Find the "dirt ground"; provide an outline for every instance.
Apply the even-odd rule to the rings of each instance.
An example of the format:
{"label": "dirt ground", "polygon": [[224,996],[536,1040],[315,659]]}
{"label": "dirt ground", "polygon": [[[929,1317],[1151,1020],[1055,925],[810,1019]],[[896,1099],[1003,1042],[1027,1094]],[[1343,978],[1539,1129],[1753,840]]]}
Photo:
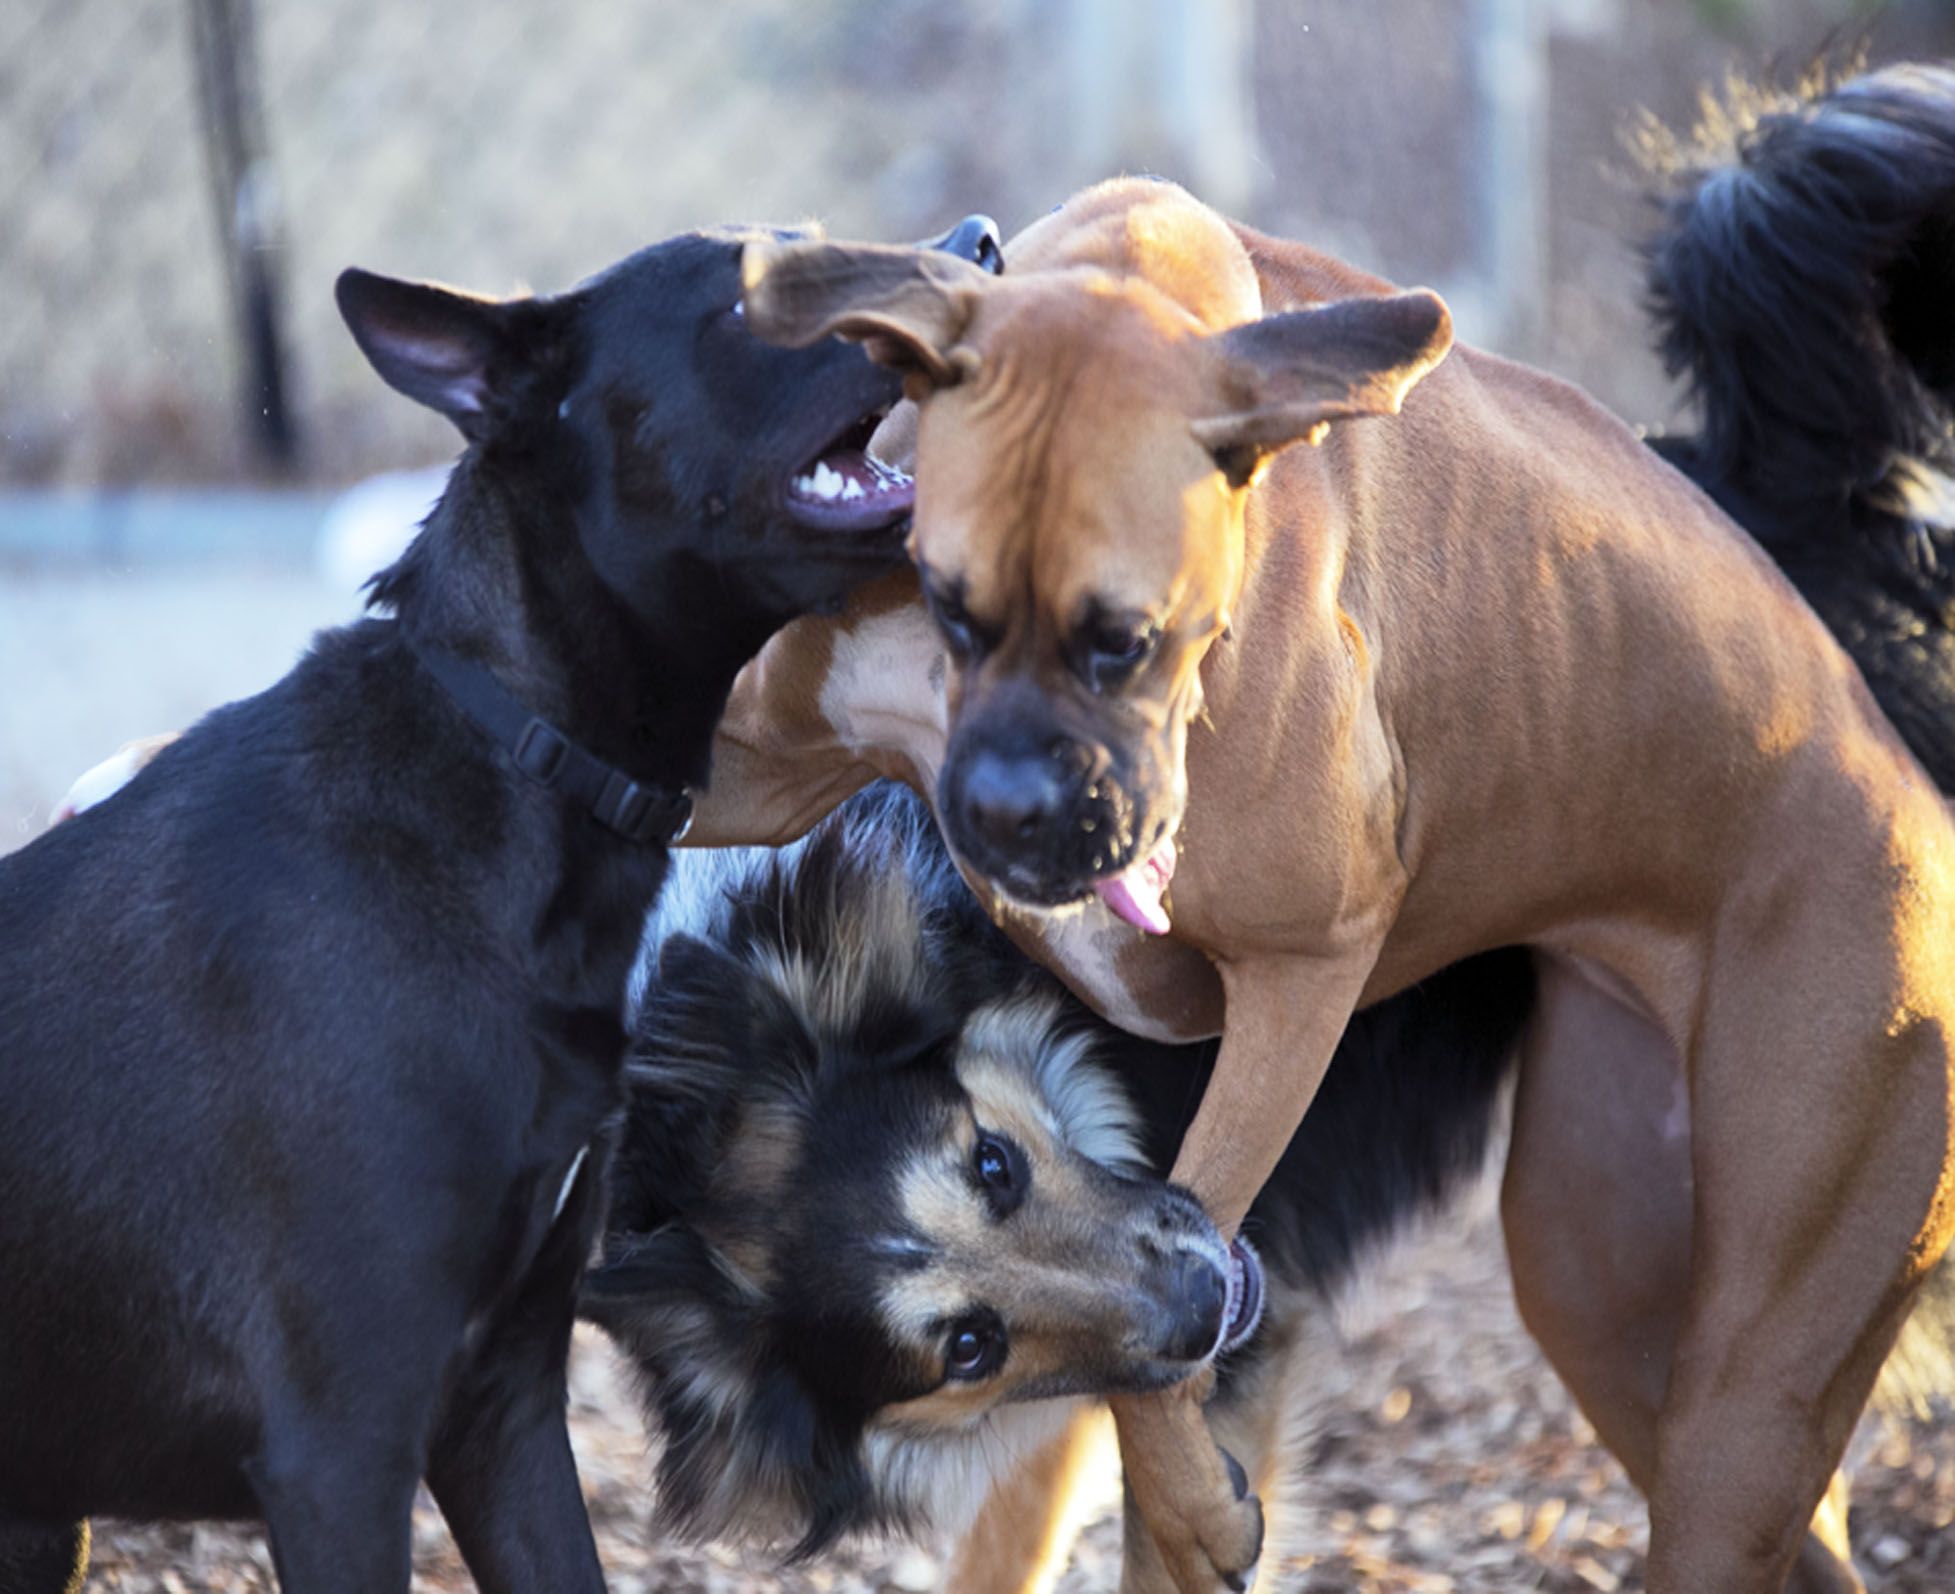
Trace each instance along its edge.
{"label": "dirt ground", "polygon": [[[1313,1350],[1322,1403],[1300,1525],[1306,1554],[1265,1572],[1264,1586],[1313,1594],[1359,1589],[1381,1594],[1576,1594],[1640,1590],[1645,1531],[1642,1506],[1521,1330],[1511,1302],[1496,1224],[1485,1191],[1453,1219],[1371,1267]],[[353,595],[294,574],[32,576],[0,571],[0,853],[32,839],[69,778],[128,737],[182,723],[204,708],[267,683],[286,667],[311,629],[351,613]],[[573,1372],[573,1429],[605,1563],[616,1594],[840,1594],[933,1587],[943,1563],[930,1552],[869,1546],[788,1572],[717,1552],[686,1551],[660,1542],[649,1526],[649,1470],[631,1396],[602,1341],[592,1334],[580,1344]],[[1876,1594],[1951,1594],[1955,1579],[1955,1410],[1933,1423],[1875,1424],[1864,1437],[1852,1529],[1861,1564]],[[273,1586],[261,1537],[218,1527],[131,1528],[99,1523],[92,1589],[164,1594],[224,1594]],[[417,1591],[444,1594],[470,1586],[435,1512],[425,1501],[416,1521]],[[1069,1593],[1115,1586],[1118,1530],[1109,1517],[1089,1529],[1062,1586]]]}
{"label": "dirt ground", "polygon": [[[1291,1594],[1516,1594],[1630,1594],[1641,1589],[1646,1530],[1642,1503],[1522,1331],[1511,1303],[1498,1231],[1484,1194],[1468,1211],[1374,1265],[1330,1327],[1320,1357],[1321,1412],[1300,1527],[1305,1553],[1264,1571],[1258,1586]],[[791,1571],[716,1550],[688,1550],[661,1542],[649,1526],[649,1466],[629,1391],[605,1343],[592,1333],[580,1341],[573,1371],[572,1430],[605,1564],[614,1594],[861,1594],[934,1588],[943,1573],[940,1552],[866,1545]],[[1852,1525],[1856,1552],[1873,1594],[1950,1594],[1955,1578],[1955,1410],[1932,1422],[1870,1420],[1862,1434]],[[268,1556],[257,1534],[210,1527],[158,1529],[98,1524],[93,1588],[139,1594],[222,1594],[271,1588]],[[447,1594],[472,1587],[429,1500],[416,1515],[416,1594]],[[1118,1526],[1109,1512],[1088,1528],[1060,1587],[1065,1594],[1116,1586]]]}

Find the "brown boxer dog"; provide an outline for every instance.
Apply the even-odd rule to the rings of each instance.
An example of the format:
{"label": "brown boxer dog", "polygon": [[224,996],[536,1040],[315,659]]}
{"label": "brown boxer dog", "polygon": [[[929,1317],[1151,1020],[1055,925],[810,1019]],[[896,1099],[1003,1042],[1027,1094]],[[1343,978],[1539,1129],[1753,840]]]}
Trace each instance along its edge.
{"label": "brown boxer dog", "polygon": [[[1224,221],[1170,185],[1124,181],[1088,191],[1011,247],[1001,280],[907,251],[818,243],[749,249],[746,311],[757,332],[795,344],[839,332],[907,371],[919,406],[914,553],[938,638],[895,582],[843,621],[786,634],[751,674],[724,734],[705,840],[787,836],[878,769],[932,785],[948,838],[1006,916],[1117,1021],[1165,1035],[1224,1025],[1220,1064],[1175,1170],[1226,1227],[1236,1223],[1306,1109],[1347,1015],[1472,952],[1519,942],[1539,949],[1546,988],[1524,1072],[1533,1088],[1614,1090],[1632,1070],[1682,1082],[1689,1181],[1688,1278],[1646,1353],[1667,1376],[1615,1403],[1606,1436],[1652,1499],[1648,1586],[1659,1594],[1741,1591],[1852,1586],[1836,1517],[1815,1517],[1853,1422],[1923,1278],[1954,1230],[1955,826],[1843,654],[1768,561],[1704,498],[1578,391],[1451,342],[1444,306]],[[1119,1413],[1129,1481],[1160,1560],[1137,1568],[1193,1590],[1242,1580],[1258,1533],[1185,1395],[1127,1401]],[[1566,1166],[1530,1179],[1524,1141],[1509,1176],[1509,1235],[1569,1195]]]}

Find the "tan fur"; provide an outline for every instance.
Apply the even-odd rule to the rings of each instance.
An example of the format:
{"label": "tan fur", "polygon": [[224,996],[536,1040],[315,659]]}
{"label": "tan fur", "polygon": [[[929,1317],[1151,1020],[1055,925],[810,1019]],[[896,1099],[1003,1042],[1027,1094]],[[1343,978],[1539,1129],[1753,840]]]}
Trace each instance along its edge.
{"label": "tan fur", "polygon": [[[1096,1366],[1123,1348],[1129,1302],[1108,1284],[1132,1271],[1136,1215],[1089,1178],[1077,1160],[1058,1154],[1065,1147],[1113,1169],[1139,1164],[1130,1108],[1088,1068],[1081,1068],[1078,1042],[1053,1036],[1052,1002],[1033,998],[989,1004],[966,1023],[955,1068],[971,1104],[936,1145],[917,1150],[898,1176],[896,1204],[904,1231],[927,1237],[928,1261],[891,1281],[878,1305],[893,1337],[925,1360],[940,1356],[942,1324],[981,1304],[997,1311],[1010,1329],[1010,1352],[1000,1372],[976,1382],[950,1381],[880,1414],[877,1426],[900,1433],[964,1427],[1079,1368]],[[1006,1136],[1022,1150],[1028,1162],[1031,1194],[1005,1223],[992,1217],[968,1170],[981,1131]]]}
{"label": "tan fur", "polygon": [[[1139,708],[1160,745],[1160,794],[1183,814],[1170,940],[1141,943],[1092,907],[1061,922],[1043,954],[1105,1011],[1164,1035],[1214,1022],[1214,966],[1227,998],[1223,1056],[1176,1170],[1227,1224],[1240,1216],[1308,1104],[1347,1013],[1471,952],[1517,941],[1633,1013],[1687,1086],[1695,1189],[1688,1295],[1675,1320],[1676,1354],[1648,1432],[1652,1591],[1771,1591],[1810,1556],[1806,1528],[1917,1283],[1955,1228],[1949,1033],[1955,1018],[1955,839],[1941,801],[1880,717],[1847,659],[1770,565],[1707,501],[1581,394],[1540,374],[1461,348],[1423,379],[1397,419],[1334,425],[1322,449],[1285,452],[1239,506],[1196,482],[1185,440],[1228,401],[1207,387],[1169,307],[1212,325],[1211,281],[1239,282],[1232,246],[1254,265],[1263,311],[1385,290],[1346,266],[1163,199],[1160,185],[1112,184],[1081,197],[1031,233],[960,333],[967,379],[926,401],[919,431],[916,558],[1014,631],[992,673],[935,690],[944,666],[926,644],[880,684],[900,745],[843,751],[933,788],[947,722],[991,691],[1025,683],[1054,700],[1075,690],[1038,661],[1042,643],[1083,592],[1150,602],[1174,637],[1171,667]],[[1177,1584],[1202,1589],[1245,1562],[1254,1540],[1188,1401],[1123,1402],[1130,1480]],[[1580,1166],[1530,1167],[1516,1144],[1522,1189],[1580,1189]],[[824,627],[807,621],[777,639],[771,669],[793,671]],[[1173,211],[1163,248],[1141,247],[1112,218]],[[762,807],[758,827],[813,818],[788,781]],[[1510,1197],[1509,1224],[1560,1216]],[[819,746],[821,726],[802,720],[792,736]]]}

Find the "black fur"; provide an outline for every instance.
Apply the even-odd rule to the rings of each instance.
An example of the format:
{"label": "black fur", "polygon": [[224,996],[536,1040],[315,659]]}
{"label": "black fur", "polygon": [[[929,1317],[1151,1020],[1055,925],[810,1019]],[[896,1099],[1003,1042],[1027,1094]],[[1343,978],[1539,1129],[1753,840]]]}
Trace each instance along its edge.
{"label": "black fur", "polygon": [[[1955,224],[1955,68],[1914,64],[1890,67],[1829,87],[1817,73],[1794,94],[1763,97],[1763,110],[1724,109],[1689,147],[1657,152],[1668,171],[1661,226],[1648,245],[1650,295],[1662,351],[1673,373],[1688,376],[1703,416],[1701,432],[1655,439],[1654,446],[1715,498],[1782,567],[1855,662],[1891,722],[1942,792],[1955,797]],[[1931,1272],[1888,1374],[1905,1398],[1946,1397],[1955,1341],[1955,1261]]]}
{"label": "black fur", "polygon": [[340,298],[358,338],[388,381],[453,416],[472,442],[424,532],[374,593],[394,613],[324,634],[284,681],[207,717],[113,798],[0,862],[0,1048],[9,1072],[0,1132],[0,1541],[99,1512],[138,1518],[264,1516],[287,1591],[406,1589],[412,1492],[424,1473],[484,1586],[602,1587],[564,1430],[564,1367],[576,1285],[597,1228],[604,1128],[620,1107],[625,981],[667,860],[662,846],[631,844],[519,774],[429,678],[413,649],[433,645],[480,662],[523,702],[641,781],[693,785],[705,778],[710,736],[737,669],[785,619],[836,598],[896,557],[900,526],[857,537],[803,531],[782,507],[785,482],[836,436],[897,396],[895,380],[843,345],[787,354],[748,337],[736,317],[741,236],[718,233],[661,244],[561,298],[496,304],[350,272]]}
{"label": "black fur", "polygon": [[1735,141],[1708,136],[1672,160],[1662,226],[1649,245],[1649,282],[1661,350],[1672,372],[1688,376],[1703,414],[1700,432],[1657,439],[1655,446],[1703,487],[1773,555],[1853,657],[1891,720],[1943,791],[1955,791],[1955,486],[1955,238],[1955,69],[1911,64],[1768,101],[1763,115],[1741,117]]}
{"label": "black fur", "polygon": [[[862,1435],[876,1409],[918,1393],[903,1366],[878,1357],[881,1335],[854,1315],[878,1264],[851,1252],[888,1210],[887,1181],[906,1141],[905,1116],[942,1110],[955,1031],[981,1005],[1012,994],[1046,993],[1054,1033],[1089,1035],[1094,1057],[1132,1100],[1155,1175],[1164,1176],[1213,1066],[1214,1044],[1173,1048],[1135,1039],[1099,1021],[1029,962],[991,925],[957,874],[921,800],[887,783],[857,795],[790,853],[728,867],[723,899],[661,909],[650,934],[656,964],[633,1044],[639,1063],[615,1171],[606,1261],[586,1282],[584,1312],[615,1335],[642,1371],[650,1426],[661,1439],[660,1515],[682,1532],[793,1542],[806,1555],[848,1530],[909,1525],[915,1502],[872,1466]],[[1480,1166],[1534,982],[1527,954],[1512,950],[1477,958],[1355,1018],[1308,1118],[1244,1227],[1263,1249],[1274,1282],[1326,1292],[1347,1276],[1359,1250],[1443,1199]],[[821,959],[834,926],[864,913],[867,896],[896,882],[915,904],[914,932],[883,948],[878,968],[826,1026],[753,971],[757,949],[809,956],[831,998],[840,975]],[[778,1094],[802,1118],[815,1151],[788,1181],[794,1199],[737,1211],[701,1198],[706,1171],[723,1158],[734,1119]],[[797,1259],[782,1283],[754,1295],[709,1262],[698,1229],[766,1236],[775,1253]],[[717,1403],[710,1390],[749,1392]]]}
{"label": "black fur", "polygon": [[[713,934],[659,929],[672,904],[653,921],[651,975],[632,1041],[634,1085],[615,1161],[605,1261],[586,1282],[583,1309],[636,1359],[660,1453],[657,1496],[661,1520],[699,1537],[756,1537],[811,1556],[847,1532],[914,1526],[903,1506],[869,1474],[861,1438],[877,1408],[927,1391],[862,1311],[870,1295],[861,1247],[889,1209],[896,1164],[875,1156],[948,1109],[957,1089],[948,1057],[964,1016],[982,1002],[1039,975],[995,933],[954,873],[926,807],[904,788],[882,783],[850,800],[798,847],[777,855],[745,855],[752,869],[711,905]],[[834,1023],[792,1002],[754,966],[756,950],[806,961],[829,996],[844,995],[835,926],[865,917],[878,884],[901,890],[914,911],[914,935],[863,972]],[[776,1106],[795,1115],[806,1148],[784,1201],[775,1192],[707,1194],[741,1118]],[[777,1292],[756,1296],[718,1265],[702,1233],[740,1233],[772,1254],[798,1259]],[[738,1381],[740,1399],[716,1404],[706,1375]],[[696,853],[679,861],[711,879],[716,860]]]}

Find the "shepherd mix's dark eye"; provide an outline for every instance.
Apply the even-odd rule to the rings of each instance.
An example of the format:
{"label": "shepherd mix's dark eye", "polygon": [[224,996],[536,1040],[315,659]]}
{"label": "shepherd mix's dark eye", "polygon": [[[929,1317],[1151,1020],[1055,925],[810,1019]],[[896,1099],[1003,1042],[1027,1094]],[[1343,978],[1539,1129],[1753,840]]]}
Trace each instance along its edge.
{"label": "shepherd mix's dark eye", "polygon": [[973,1152],[973,1170],[995,1216],[1002,1217],[1017,1209],[1025,1199],[1030,1183],[1028,1166],[1023,1151],[1008,1138],[994,1133],[981,1133]]}
{"label": "shepherd mix's dark eye", "polygon": [[1000,1190],[1010,1190],[1013,1180],[1009,1152],[994,1139],[985,1136],[979,1140],[976,1150],[975,1163],[980,1179],[989,1187]]}
{"label": "shepherd mix's dark eye", "polygon": [[952,1379],[970,1381],[989,1376],[1002,1365],[1007,1347],[1004,1329],[989,1312],[982,1312],[960,1321],[951,1330],[946,1345],[946,1371]]}

